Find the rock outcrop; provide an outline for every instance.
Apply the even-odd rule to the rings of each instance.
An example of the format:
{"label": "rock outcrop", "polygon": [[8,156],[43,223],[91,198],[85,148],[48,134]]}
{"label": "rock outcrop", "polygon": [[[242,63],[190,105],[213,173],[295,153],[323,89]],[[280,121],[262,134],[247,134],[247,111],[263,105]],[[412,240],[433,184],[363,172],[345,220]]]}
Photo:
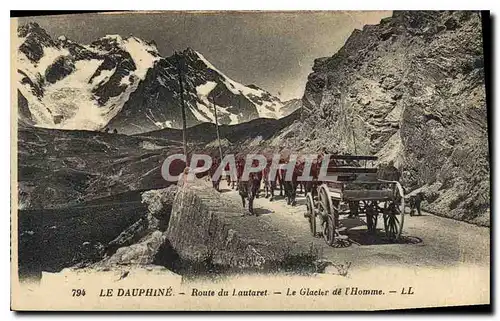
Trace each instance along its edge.
{"label": "rock outcrop", "polygon": [[123,265],[161,265],[172,263],[163,255],[169,255],[169,246],[165,231],[168,225],[175,195],[178,189],[175,185],[163,189],[146,191],[142,195],[142,203],[146,204],[148,209],[146,216],[142,218],[120,234],[120,235],[107,245],[106,250],[106,256],[103,260],[96,264],[97,267]]}
{"label": "rock outcrop", "polygon": [[488,136],[481,18],[478,12],[407,11],[394,13],[392,17],[383,19],[378,25],[367,25],[361,30],[355,30],[340,50],[331,57],[315,59],[313,71],[309,76],[303,100],[303,121],[289,140],[296,148],[316,152],[324,147],[332,151],[379,155],[381,163],[393,160],[403,172],[403,182],[409,191],[420,187],[428,192],[425,208],[438,214],[482,225],[489,225],[490,199]]}
{"label": "rock outcrop", "polygon": [[290,238],[280,233],[267,222],[255,216],[251,216],[236,202],[215,191],[206,180],[196,180],[186,183],[181,187],[176,195],[168,228],[166,234],[171,244],[182,260],[194,263],[204,264],[226,268],[277,268],[299,262],[310,263],[317,257],[314,248],[306,248],[294,243]]}

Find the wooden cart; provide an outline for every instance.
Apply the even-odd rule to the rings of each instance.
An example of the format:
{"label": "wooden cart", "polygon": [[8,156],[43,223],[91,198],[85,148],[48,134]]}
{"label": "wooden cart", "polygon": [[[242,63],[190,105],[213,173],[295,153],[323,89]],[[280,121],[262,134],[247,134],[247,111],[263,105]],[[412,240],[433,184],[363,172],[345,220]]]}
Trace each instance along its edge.
{"label": "wooden cart", "polygon": [[348,237],[340,233],[345,230],[341,225],[341,215],[347,215],[357,217],[365,216],[368,232],[376,232],[379,214],[383,216],[385,234],[390,241],[397,242],[401,236],[404,220],[404,192],[399,182],[378,179],[377,168],[372,165],[378,158],[374,156],[342,156],[336,155],[330,157],[330,162],[327,169],[326,179],[320,182],[315,190],[306,195],[307,210],[304,216],[308,219],[313,236],[317,236],[320,228],[325,241],[328,245],[333,246],[339,242],[344,243],[348,241]]}

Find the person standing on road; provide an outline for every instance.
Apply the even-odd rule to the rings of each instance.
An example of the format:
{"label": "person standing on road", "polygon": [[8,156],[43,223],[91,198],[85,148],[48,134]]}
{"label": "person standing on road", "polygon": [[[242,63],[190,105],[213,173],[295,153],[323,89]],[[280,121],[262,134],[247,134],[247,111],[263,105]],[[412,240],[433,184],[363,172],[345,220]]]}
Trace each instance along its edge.
{"label": "person standing on road", "polygon": [[417,212],[419,217],[420,215],[421,217],[421,203],[424,199],[424,194],[423,192],[419,192],[415,195],[411,196],[409,201],[410,205],[410,216],[413,216],[415,213],[415,209]]}

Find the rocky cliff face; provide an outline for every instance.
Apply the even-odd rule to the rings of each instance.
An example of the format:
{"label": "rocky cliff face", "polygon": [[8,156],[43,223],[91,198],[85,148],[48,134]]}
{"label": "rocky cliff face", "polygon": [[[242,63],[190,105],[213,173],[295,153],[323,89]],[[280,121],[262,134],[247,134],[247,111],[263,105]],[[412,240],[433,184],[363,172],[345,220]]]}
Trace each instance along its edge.
{"label": "rocky cliff face", "polygon": [[331,57],[316,59],[303,96],[303,123],[294,138],[299,148],[315,151],[324,146],[331,150],[362,154],[377,154],[382,162],[393,160],[403,172],[403,181],[408,190],[423,187],[428,197],[426,208],[446,216],[485,225],[489,225],[489,163],[482,35],[480,14],[476,12],[395,12],[392,17],[383,19],[378,25],[367,25],[361,30],[355,30],[340,50]]}

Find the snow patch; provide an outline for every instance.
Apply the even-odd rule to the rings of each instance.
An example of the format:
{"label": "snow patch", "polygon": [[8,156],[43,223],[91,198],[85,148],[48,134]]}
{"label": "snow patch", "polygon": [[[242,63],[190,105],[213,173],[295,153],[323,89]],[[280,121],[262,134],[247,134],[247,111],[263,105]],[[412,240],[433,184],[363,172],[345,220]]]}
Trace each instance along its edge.
{"label": "snow patch", "polygon": [[156,57],[151,54],[150,51],[156,51],[156,48],[146,44],[134,37],[132,37],[122,42],[122,48],[126,50],[131,56],[137,68],[135,72],[136,76],[143,81],[147,72],[154,64],[161,57]]}
{"label": "snow patch", "polygon": [[121,36],[117,34],[113,35],[107,35],[99,39],[102,39],[100,40],[106,39],[110,39],[115,41],[121,43],[123,40]]}
{"label": "snow patch", "polygon": [[[196,87],[196,91],[198,98],[202,101],[196,103],[197,110],[193,113],[198,120],[204,122],[210,122],[215,123],[215,116],[212,109],[211,111],[209,107],[212,103],[208,100],[208,96],[212,90],[216,87],[217,83],[208,81],[204,84],[200,85]],[[189,108],[193,111],[194,108]]]}
{"label": "snow patch", "polygon": [[225,112],[227,112],[230,119],[230,121],[229,125],[232,125],[239,124],[239,117],[233,113],[231,113],[227,111]]}
{"label": "snow patch", "polygon": [[25,54],[18,50],[18,62],[20,69],[34,76],[37,74],[44,75],[44,74],[48,67],[54,63],[56,59],[62,56],[66,56],[71,55],[67,49],[62,49],[50,47],[42,47],[44,53],[40,60],[36,63],[31,62],[26,56]]}
{"label": "snow patch", "polygon": [[212,90],[216,87],[217,83],[215,82],[209,81],[204,84],[197,86],[196,89],[197,95],[200,97],[208,97],[208,96]]}
{"label": "snow patch", "polygon": [[69,56],[70,54],[68,50],[66,49],[61,49],[49,47],[45,47],[43,48],[44,54],[37,64],[36,63],[36,67],[40,73],[45,72],[45,71],[49,66],[53,64],[56,59],[62,56]]}
{"label": "snow patch", "polygon": [[[197,86],[196,89],[197,95],[201,102],[197,102],[197,107],[200,112],[198,115],[204,114],[206,116],[199,117],[195,115],[196,118],[201,121],[215,123],[215,114],[213,102],[209,101],[208,96],[211,92],[217,85],[217,83],[209,81],[204,84]],[[218,115],[220,120],[221,116],[227,115],[230,120],[230,125],[237,124],[239,123],[239,116],[227,110],[234,107],[228,106],[224,107],[222,106],[216,105]]]}
{"label": "snow patch", "polygon": [[217,105],[217,110],[220,120],[220,116],[225,115],[227,115],[228,116],[230,120],[229,125],[234,125],[239,123],[239,116],[227,110],[233,108],[233,106],[222,107]]}
{"label": "snow patch", "polygon": [[[155,62],[160,59],[159,54],[158,56],[151,54],[158,52],[156,48],[135,37],[131,37],[124,39],[119,35],[107,35],[100,40],[105,40],[107,39],[116,42],[116,45],[130,54],[136,66],[135,74],[139,79],[144,80],[148,70],[153,67]],[[106,51],[98,50],[89,46],[84,47],[95,52],[100,52],[106,54],[108,53]]]}
{"label": "snow patch", "polygon": [[[215,122],[215,118],[214,115],[209,113],[209,108],[204,105],[198,102],[197,102],[195,107],[191,105],[189,107],[190,111],[192,112],[196,119],[197,119],[202,122]],[[205,114],[208,110],[208,114],[204,115],[199,110],[203,110]]]}
{"label": "snow patch", "polygon": [[131,74],[130,73],[126,75],[120,80],[119,86],[124,86],[122,85],[128,86],[132,83],[130,79]]}
{"label": "snow patch", "polygon": [[97,85],[101,84],[99,83],[104,83],[108,81],[111,76],[113,75],[116,70],[116,67],[111,70],[107,70],[105,69],[101,70],[100,74],[92,79],[92,84]]}
{"label": "snow patch", "polygon": [[272,102],[266,101],[262,104],[255,104],[259,117],[264,118],[280,118],[280,113],[276,111],[279,110],[280,105],[279,107],[276,103]]}
{"label": "snow patch", "polygon": [[154,123],[155,125],[161,129],[168,128],[173,128],[173,122],[169,120],[168,120],[164,122],[158,122],[158,121]]}
{"label": "snow patch", "polygon": [[140,143],[140,147],[147,150],[157,150],[166,148],[165,146],[161,146],[148,141],[143,141]]}

